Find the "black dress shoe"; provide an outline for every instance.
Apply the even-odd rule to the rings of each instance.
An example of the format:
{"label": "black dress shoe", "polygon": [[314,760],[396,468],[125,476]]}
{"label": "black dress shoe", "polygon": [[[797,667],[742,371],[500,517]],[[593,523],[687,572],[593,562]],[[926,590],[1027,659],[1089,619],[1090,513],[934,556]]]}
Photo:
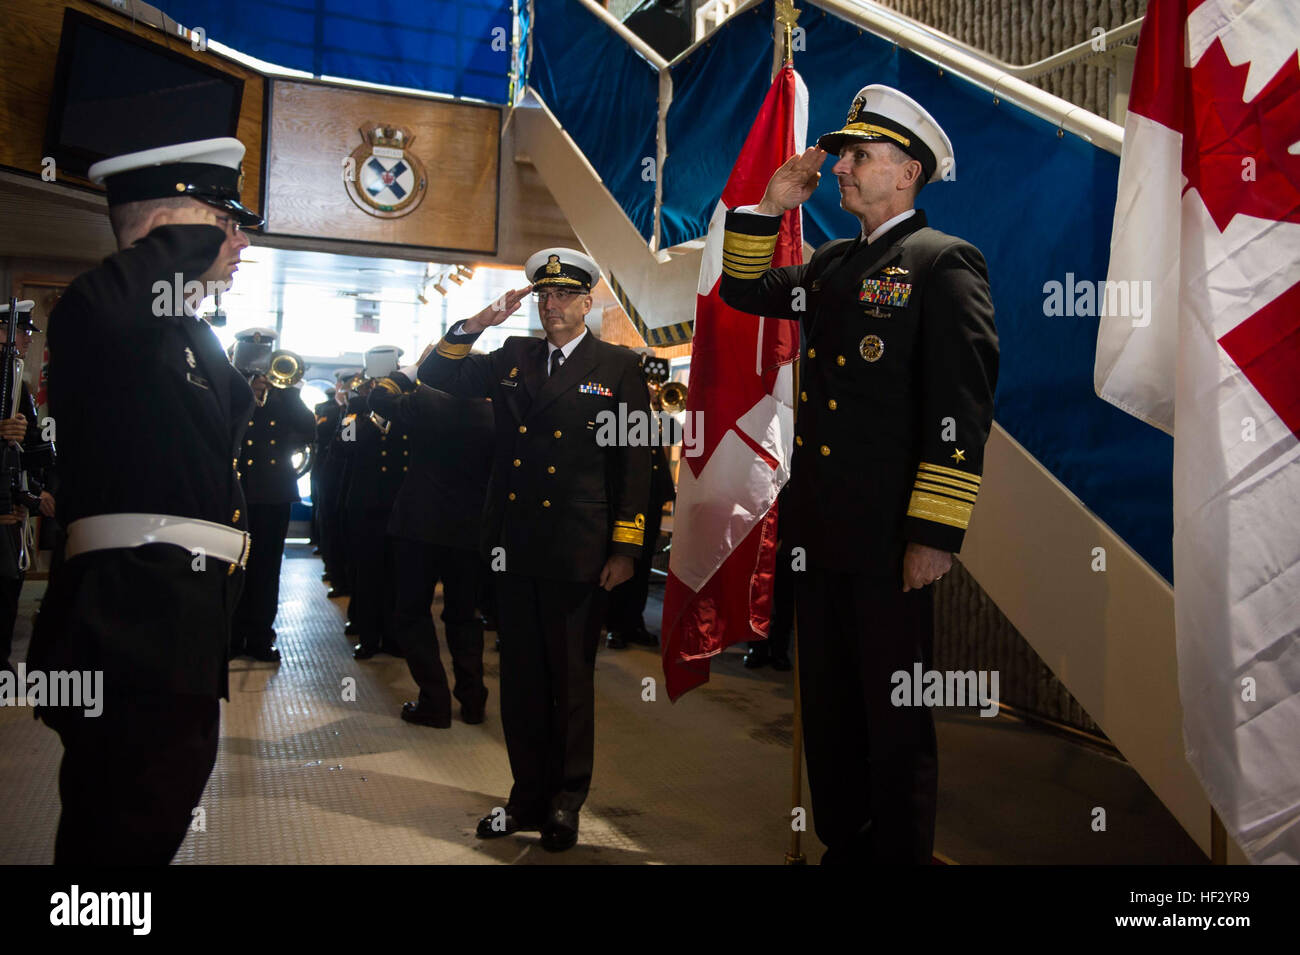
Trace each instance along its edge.
{"label": "black dress shoe", "polygon": [[479,819],[476,830],[476,836],[481,839],[488,839],[499,838],[520,831],[536,831],[542,826],[535,820],[530,820],[515,814],[510,808],[506,807],[504,816],[495,812]]}
{"label": "black dress shoe", "polygon": [[367,660],[376,656],[381,650],[377,647],[368,647],[363,644],[358,644],[354,646],[354,659],[361,660]]}
{"label": "black dress shoe", "polygon": [[264,662],[273,662],[277,663],[281,661],[281,655],[277,647],[272,646],[268,648],[259,648],[255,649],[251,648],[245,650],[245,655],[257,661]]}
{"label": "black dress shoe", "polygon": [[421,708],[417,702],[404,702],[401,713],[401,719],[410,723],[437,728],[449,728],[451,724],[451,718],[449,714],[444,716]]}
{"label": "black dress shoe", "polygon": [[344,634],[347,636],[356,636],[358,632],[357,627],[348,620],[345,624]]}
{"label": "black dress shoe", "polygon": [[606,634],[606,646],[610,649],[625,649],[627,646],[627,640],[620,631],[611,631]]}
{"label": "black dress shoe", "polygon": [[757,645],[751,644],[743,659],[742,664],[746,669],[754,669],[761,668],[769,663],[770,659],[770,652],[765,642]]}
{"label": "black dress shoe", "polygon": [[329,574],[326,572],[321,574],[320,578],[323,583],[329,580]]}
{"label": "black dress shoe", "polygon": [[772,669],[783,672],[790,672],[793,668],[793,664],[787,653],[783,652],[779,653],[773,651],[770,655]]}
{"label": "black dress shoe", "polygon": [[643,628],[640,628],[635,630],[627,632],[625,636],[628,642],[643,646],[656,647],[659,643],[658,638]]}
{"label": "black dress shoe", "polygon": [[347,590],[336,586],[330,589],[327,594],[327,598],[333,599],[351,596]]}
{"label": "black dress shoe", "polygon": [[544,850],[554,852],[564,851],[576,845],[578,835],[579,815],[577,811],[556,809],[551,811],[541,830],[541,845]]}
{"label": "black dress shoe", "polygon": [[382,644],[379,651],[397,658],[404,658],[405,656],[404,652],[394,644],[389,643],[387,644]]}

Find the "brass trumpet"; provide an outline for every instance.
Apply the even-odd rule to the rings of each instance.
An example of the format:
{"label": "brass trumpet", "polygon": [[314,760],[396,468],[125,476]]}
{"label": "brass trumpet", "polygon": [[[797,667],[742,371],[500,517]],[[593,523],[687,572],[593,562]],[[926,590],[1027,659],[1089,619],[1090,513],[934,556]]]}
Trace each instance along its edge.
{"label": "brass trumpet", "polygon": [[685,410],[687,401],[688,390],[687,386],[677,381],[667,381],[660,386],[656,399],[661,409],[671,415]]}
{"label": "brass trumpet", "polygon": [[289,350],[280,350],[272,354],[267,375],[268,382],[271,386],[282,389],[290,388],[302,381],[305,370],[305,363],[301,356]]}

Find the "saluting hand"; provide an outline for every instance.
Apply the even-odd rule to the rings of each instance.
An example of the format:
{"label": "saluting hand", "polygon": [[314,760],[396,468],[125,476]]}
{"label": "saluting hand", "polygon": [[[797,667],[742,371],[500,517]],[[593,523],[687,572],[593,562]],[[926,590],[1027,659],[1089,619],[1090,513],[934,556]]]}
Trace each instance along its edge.
{"label": "saluting hand", "polygon": [[11,418],[0,420],[0,439],[7,441],[21,442],[26,434],[26,419],[22,414],[18,414]]}
{"label": "saluting hand", "polygon": [[466,333],[475,334],[489,327],[501,324],[508,318],[516,313],[521,302],[532,291],[532,285],[519,289],[511,290],[465,322],[463,328]]}
{"label": "saluting hand", "polygon": [[613,589],[625,581],[631,578],[634,568],[633,558],[623,555],[615,555],[608,558],[602,570],[597,585],[608,591]]}
{"label": "saluting hand", "polygon": [[821,176],[819,169],[829,154],[814,145],[798,155],[792,156],[775,171],[770,179],[762,200],[756,208],[757,212],[768,215],[778,215],[797,207],[809,199],[817,187]]}
{"label": "saluting hand", "polygon": [[903,592],[915,589],[919,589],[936,581],[944,575],[952,566],[952,553],[911,542],[906,547],[903,566]]}

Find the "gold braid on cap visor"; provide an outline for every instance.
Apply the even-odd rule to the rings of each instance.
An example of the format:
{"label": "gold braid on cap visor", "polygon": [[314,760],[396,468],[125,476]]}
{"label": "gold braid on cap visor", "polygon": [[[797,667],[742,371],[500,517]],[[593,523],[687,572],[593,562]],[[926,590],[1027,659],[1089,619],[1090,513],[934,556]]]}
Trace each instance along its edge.
{"label": "gold braid on cap visor", "polygon": [[872,124],[864,123],[850,123],[834,135],[849,133],[861,133],[876,136],[882,136],[892,140],[904,147],[910,147],[910,139],[892,130]]}

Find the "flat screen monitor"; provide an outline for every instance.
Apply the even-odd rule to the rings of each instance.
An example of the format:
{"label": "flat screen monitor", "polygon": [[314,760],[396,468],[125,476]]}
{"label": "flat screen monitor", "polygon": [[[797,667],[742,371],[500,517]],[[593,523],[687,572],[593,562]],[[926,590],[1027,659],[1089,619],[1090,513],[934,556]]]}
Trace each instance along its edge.
{"label": "flat screen monitor", "polygon": [[60,171],[84,177],[91,163],[111,156],[181,142],[236,135],[244,82],[240,78],[68,8],[64,18],[47,129],[45,154],[53,157]]}

